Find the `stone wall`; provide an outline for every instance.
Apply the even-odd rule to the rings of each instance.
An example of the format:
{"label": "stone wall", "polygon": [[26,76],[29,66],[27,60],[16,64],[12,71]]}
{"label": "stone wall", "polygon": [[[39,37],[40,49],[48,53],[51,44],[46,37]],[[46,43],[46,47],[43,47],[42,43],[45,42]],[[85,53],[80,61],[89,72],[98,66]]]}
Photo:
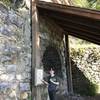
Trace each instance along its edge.
{"label": "stone wall", "polygon": [[81,45],[81,47],[76,49],[77,48],[71,48],[71,56],[73,61],[72,64],[73,79],[74,91],[75,92],[82,95],[95,95],[96,93],[100,93],[100,46],[95,45],[91,45],[90,43],[90,45],[85,47]]}
{"label": "stone wall", "polygon": [[3,5],[5,4],[0,3],[0,100],[21,100],[26,99],[24,100],[29,100],[31,93],[30,89],[31,67],[31,42],[30,21],[30,13],[29,9],[24,8],[20,8],[17,10],[16,11],[5,6]]}
{"label": "stone wall", "polygon": [[[53,48],[55,48],[55,50],[57,50],[60,60],[58,61],[61,62],[60,68],[59,68],[58,72],[62,74],[60,74],[61,76],[58,75],[59,80],[60,84],[59,90],[58,93],[60,95],[67,94],[67,79],[66,75],[65,60],[64,52],[65,50],[64,43],[63,30],[51,20],[47,18],[43,17],[39,17],[40,25],[39,23],[40,27],[40,32],[39,36],[40,40],[40,55],[41,61],[40,68],[44,69],[45,71],[44,67],[45,65],[43,63],[43,56],[47,48],[50,46]],[[40,93],[44,93],[40,95],[43,95],[41,96],[42,100],[47,100],[46,97],[48,93],[47,92],[47,88],[46,88]],[[51,66],[48,66],[46,67],[57,67],[55,63],[55,65],[56,66],[54,66],[53,62],[51,62]],[[46,72],[44,72],[44,77],[47,77],[48,75],[48,73]],[[52,55],[52,58],[49,59],[53,59],[55,55]],[[55,62],[56,63],[56,60]],[[46,96],[43,96],[44,95]]]}

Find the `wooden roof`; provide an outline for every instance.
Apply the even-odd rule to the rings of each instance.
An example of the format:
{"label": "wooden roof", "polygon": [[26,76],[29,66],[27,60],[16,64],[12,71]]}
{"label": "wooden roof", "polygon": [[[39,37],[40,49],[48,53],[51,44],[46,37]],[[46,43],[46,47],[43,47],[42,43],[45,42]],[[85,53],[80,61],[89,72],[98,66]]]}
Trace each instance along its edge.
{"label": "wooden roof", "polygon": [[59,25],[65,32],[65,34],[66,34],[78,37],[79,38],[84,39],[89,41],[100,45],[100,11],[85,9],[77,7],[63,5],[51,3],[43,2],[38,2],[37,5],[38,11],[41,16],[45,16],[55,21],[55,23]]}

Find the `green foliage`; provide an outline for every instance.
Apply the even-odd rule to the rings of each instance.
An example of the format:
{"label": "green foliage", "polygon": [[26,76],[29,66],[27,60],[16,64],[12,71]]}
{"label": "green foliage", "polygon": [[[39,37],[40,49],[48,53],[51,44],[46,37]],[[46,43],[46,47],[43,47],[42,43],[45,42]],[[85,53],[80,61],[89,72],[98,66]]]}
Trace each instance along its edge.
{"label": "green foliage", "polygon": [[[84,84],[84,86],[82,85],[83,87],[81,87],[80,91],[79,91],[80,92],[80,95],[86,95],[86,96],[95,96],[96,95],[96,85],[90,82],[90,83],[87,84]],[[83,82],[84,83],[84,82]],[[76,90],[77,91],[77,90]]]}
{"label": "green foliage", "polygon": [[12,7],[10,8],[16,9],[22,7],[26,6],[25,5],[25,4],[24,0],[1,0],[1,2],[2,2],[6,5]]}
{"label": "green foliage", "polygon": [[0,0],[3,2],[10,2],[10,0]]}
{"label": "green foliage", "polygon": [[28,100],[32,100],[31,96],[29,96]]}
{"label": "green foliage", "polygon": [[89,6],[89,4],[87,0],[73,0],[73,3],[75,6],[88,8]]}
{"label": "green foliage", "polygon": [[74,92],[83,96],[94,96],[98,93],[96,93],[97,89],[96,85],[92,83],[82,82],[84,83],[78,83],[78,82],[76,83],[80,86],[76,87],[78,86],[74,86]]}
{"label": "green foliage", "polygon": [[2,2],[6,4],[6,5],[10,5],[11,4],[11,0],[0,0]]}
{"label": "green foliage", "polygon": [[90,82],[89,89],[89,93],[87,93],[91,96],[95,96],[97,93],[96,94],[97,90],[97,85],[92,83],[93,82]]}
{"label": "green foliage", "polygon": [[76,6],[86,8],[95,9],[100,10],[100,0],[72,0],[72,3]]}
{"label": "green foliage", "polygon": [[100,10],[100,1],[98,0],[96,7],[96,9]]}

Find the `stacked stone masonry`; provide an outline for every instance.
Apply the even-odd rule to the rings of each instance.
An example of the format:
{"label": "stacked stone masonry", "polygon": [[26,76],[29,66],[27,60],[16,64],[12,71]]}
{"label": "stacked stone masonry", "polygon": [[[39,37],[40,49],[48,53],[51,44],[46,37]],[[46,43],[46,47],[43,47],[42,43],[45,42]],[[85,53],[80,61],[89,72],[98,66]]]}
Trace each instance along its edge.
{"label": "stacked stone masonry", "polygon": [[[57,61],[54,60],[56,59],[54,59],[56,55],[52,55],[52,58],[47,58],[51,61],[52,59],[51,67],[57,67],[55,68],[59,67],[58,72],[58,74],[61,74],[61,76],[58,75],[57,77],[59,78],[60,84],[59,89],[57,93],[59,95],[68,94],[67,87],[67,78],[66,74],[65,61],[65,57],[64,53],[65,49],[64,42],[63,38],[64,40],[63,30],[51,20],[45,17],[41,17],[40,15],[39,19],[40,25],[39,23],[40,29],[40,35],[39,33],[40,41],[40,55],[41,61],[40,68],[44,68],[42,69],[46,70],[44,69],[45,65],[43,62],[43,60],[44,54],[48,47],[54,48],[58,54],[59,58],[60,58],[59,61],[60,62],[61,62],[60,68],[59,66],[56,66]],[[40,89],[40,92],[42,100],[47,100],[48,96],[47,88],[45,87],[46,88],[42,87],[45,89]],[[47,77],[48,75],[49,74],[44,71],[44,77]],[[52,51],[51,49],[48,54],[50,53],[51,54],[52,54],[54,53],[50,51]],[[46,67],[50,67],[50,66],[46,66]],[[49,55],[47,56],[50,57]],[[54,64],[55,61],[55,66]]]}
{"label": "stacked stone masonry", "polygon": [[2,4],[0,4],[0,100],[21,100],[25,99],[26,100],[30,100],[28,99],[31,94],[30,89],[30,78],[31,78],[30,74],[31,68],[31,52],[30,29],[30,17],[29,10],[27,10],[24,8],[20,9],[19,11],[15,11],[12,9],[7,8],[7,7]]}

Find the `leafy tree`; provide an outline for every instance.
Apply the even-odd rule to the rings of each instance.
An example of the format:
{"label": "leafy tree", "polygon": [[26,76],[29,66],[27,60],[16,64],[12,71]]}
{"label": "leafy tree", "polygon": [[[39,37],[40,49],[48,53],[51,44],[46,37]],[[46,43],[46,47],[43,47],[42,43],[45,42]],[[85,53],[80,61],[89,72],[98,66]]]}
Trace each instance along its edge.
{"label": "leafy tree", "polygon": [[96,9],[100,10],[100,0],[97,0]]}
{"label": "leafy tree", "polygon": [[14,9],[22,7],[26,7],[26,3],[25,0],[1,0],[1,2],[2,2],[6,5]]}
{"label": "leafy tree", "polygon": [[89,6],[89,2],[86,0],[72,0],[72,4],[79,7],[83,7],[88,8]]}
{"label": "leafy tree", "polygon": [[75,6],[86,8],[95,9],[100,10],[100,0],[72,0],[72,4]]}
{"label": "leafy tree", "polygon": [[9,5],[11,2],[11,0],[0,0],[0,1],[6,3],[4,4]]}

